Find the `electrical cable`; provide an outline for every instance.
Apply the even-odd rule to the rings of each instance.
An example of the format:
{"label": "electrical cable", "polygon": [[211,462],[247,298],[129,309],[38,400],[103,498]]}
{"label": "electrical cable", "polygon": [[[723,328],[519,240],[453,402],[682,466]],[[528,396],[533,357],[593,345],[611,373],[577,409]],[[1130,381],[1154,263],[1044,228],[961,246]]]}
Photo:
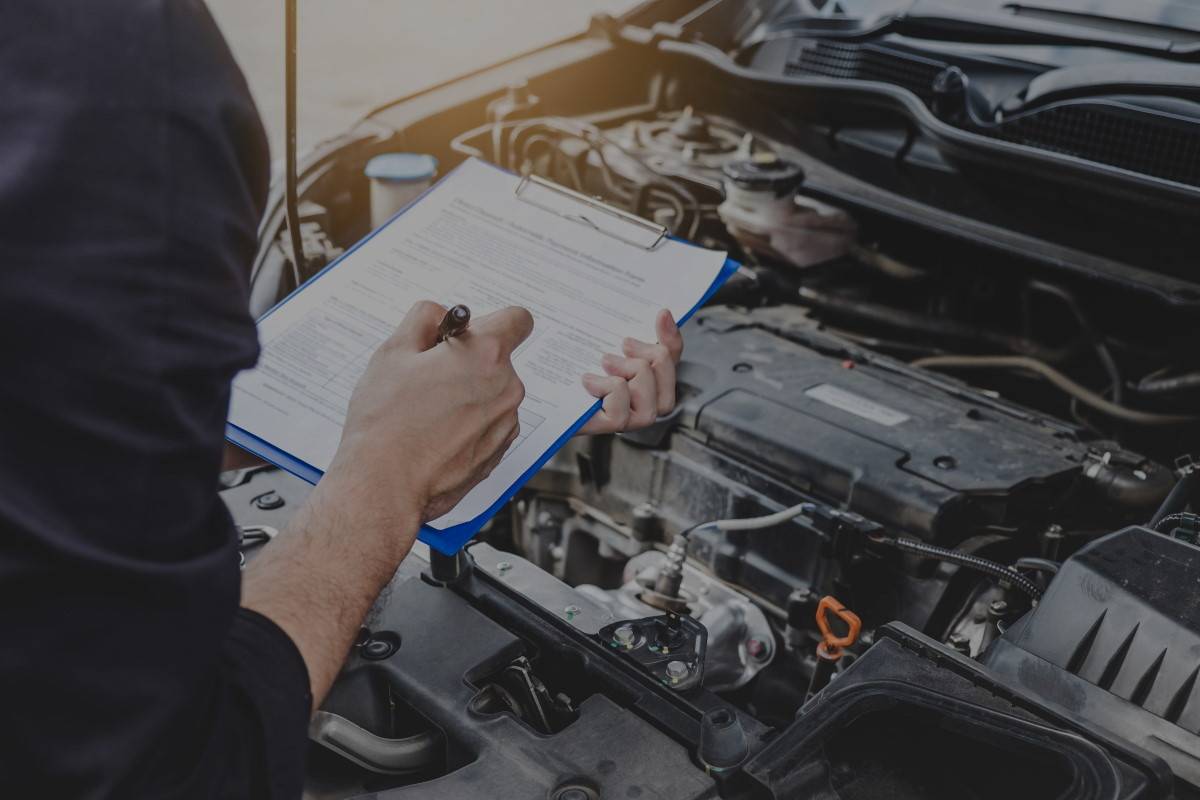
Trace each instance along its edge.
{"label": "electrical cable", "polygon": [[929,558],[955,564],[961,567],[987,574],[999,580],[1007,582],[1036,601],[1042,597],[1042,590],[1036,583],[1013,569],[998,562],[963,552],[940,547],[912,539],[900,538],[885,538],[878,541],[893,546],[902,551]]}
{"label": "electrical cable", "polygon": [[[878,540],[906,552],[953,563],[965,568],[985,573],[999,580],[1008,582],[1036,601],[1042,596],[1042,590],[1038,585],[1012,568],[1000,563],[971,554],[932,545],[912,539],[890,537]],[[686,554],[686,543],[689,537],[698,530],[711,528],[722,531],[744,531],[770,528],[815,510],[816,504],[809,502],[803,502],[778,512],[754,518],[717,520],[696,525],[676,535],[671,548],[678,556],[678,571],[682,573],[682,562]],[[1028,559],[1030,566],[1035,562],[1046,571],[1054,563],[1039,559]],[[664,574],[675,571],[664,568]]]}
{"label": "electrical cable", "polygon": [[1037,291],[1054,296],[1065,303],[1075,318],[1084,337],[1091,345],[1097,357],[1108,376],[1112,387],[1112,401],[1120,406],[1123,400],[1123,380],[1116,362],[1102,336],[1095,328],[1074,295],[1069,291],[1057,285],[1038,280],[1032,280],[1026,285],[1029,290]]}
{"label": "electrical cable", "polygon": [[712,529],[723,531],[739,531],[765,529],[782,523],[815,509],[815,503],[803,502],[791,507],[769,515],[745,519],[725,519],[701,523],[681,531],[674,536],[655,582],[655,592],[664,597],[677,599],[682,580],[684,566],[687,556],[689,537],[699,530]]}
{"label": "electrical cable", "polygon": [[1191,504],[1200,500],[1200,468],[1192,467],[1176,483],[1148,523],[1148,527],[1157,530],[1159,525],[1168,517],[1186,511]]}
{"label": "electrical cable", "polygon": [[810,502],[803,502],[772,514],[753,518],[735,519],[728,519],[713,521],[697,527],[713,527],[722,531],[736,531],[755,530],[767,528],[783,523],[803,514],[815,510],[816,506]]}
{"label": "electrical cable", "polygon": [[285,215],[292,252],[292,265],[295,288],[299,288],[302,282],[301,264],[304,258],[304,253],[299,225],[297,158],[297,0],[285,0]]}
{"label": "electrical cable", "polygon": [[680,540],[686,541],[692,534],[700,530],[711,529],[722,531],[740,531],[764,529],[781,524],[816,509],[816,504],[806,501],[772,514],[750,518],[732,518],[699,523],[681,531],[673,538],[673,542]]}
{"label": "electrical cable", "polygon": [[1164,414],[1140,411],[1116,404],[1078,383],[1042,361],[1026,356],[999,356],[949,355],[923,358],[911,362],[912,366],[936,370],[955,369],[984,369],[1023,370],[1037,374],[1065,393],[1077,398],[1080,402],[1109,417],[1134,424],[1150,426],[1190,424],[1200,421],[1200,417],[1184,415]]}
{"label": "electrical cable", "polygon": [[1152,525],[1152,529],[1160,533],[1168,533],[1163,527],[1169,523],[1184,523],[1192,521],[1197,516],[1188,512],[1179,512],[1166,515],[1156,523]]}

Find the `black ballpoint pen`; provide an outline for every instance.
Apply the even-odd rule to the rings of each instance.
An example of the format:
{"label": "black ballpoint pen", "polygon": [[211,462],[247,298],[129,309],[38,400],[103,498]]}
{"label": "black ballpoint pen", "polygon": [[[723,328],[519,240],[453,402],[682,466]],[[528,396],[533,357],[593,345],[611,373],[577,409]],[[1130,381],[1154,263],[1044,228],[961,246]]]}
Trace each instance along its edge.
{"label": "black ballpoint pen", "polygon": [[448,309],[438,327],[437,342],[440,343],[465,332],[470,321],[470,311],[467,306],[459,304]]}

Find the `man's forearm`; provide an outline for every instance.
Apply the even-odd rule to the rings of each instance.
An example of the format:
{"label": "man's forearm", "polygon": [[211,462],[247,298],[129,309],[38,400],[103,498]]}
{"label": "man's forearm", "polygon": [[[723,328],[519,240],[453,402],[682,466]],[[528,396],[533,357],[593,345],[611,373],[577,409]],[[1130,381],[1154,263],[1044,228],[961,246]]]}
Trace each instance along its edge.
{"label": "man's forearm", "polygon": [[269,617],[292,638],[307,665],[314,705],[319,706],[337,674],[370,607],[395,572],[411,545],[419,526],[419,513],[414,504],[390,502],[382,504],[350,476],[331,471],[319,484],[288,527],[248,567],[243,578],[242,605]]}

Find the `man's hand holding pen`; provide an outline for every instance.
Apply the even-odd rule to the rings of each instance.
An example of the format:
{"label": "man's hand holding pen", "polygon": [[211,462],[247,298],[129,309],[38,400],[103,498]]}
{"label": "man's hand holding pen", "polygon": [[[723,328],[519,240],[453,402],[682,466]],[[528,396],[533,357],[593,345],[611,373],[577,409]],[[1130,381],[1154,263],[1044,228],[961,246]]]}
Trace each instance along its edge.
{"label": "man's hand holding pen", "polygon": [[[468,309],[459,305],[448,309],[429,301],[416,304],[392,336],[377,350],[352,396],[338,452],[322,484],[340,482],[347,473],[361,487],[382,481],[376,497],[394,497],[397,508],[421,509],[419,524],[436,518],[452,508],[474,486],[490,474],[520,432],[517,411],[524,397],[524,387],[512,366],[511,354],[532,333],[533,319],[525,309],[511,307],[472,320]],[[605,374],[584,375],[584,387],[603,402],[603,407],[582,430],[582,434],[612,433],[644,427],[673,408],[675,400],[675,365],[682,353],[682,338],[670,312],[661,311],[656,320],[657,343],[626,339],[622,354],[607,354],[600,365]],[[452,338],[454,347],[437,346]],[[404,487],[405,496],[396,496],[397,487]]]}

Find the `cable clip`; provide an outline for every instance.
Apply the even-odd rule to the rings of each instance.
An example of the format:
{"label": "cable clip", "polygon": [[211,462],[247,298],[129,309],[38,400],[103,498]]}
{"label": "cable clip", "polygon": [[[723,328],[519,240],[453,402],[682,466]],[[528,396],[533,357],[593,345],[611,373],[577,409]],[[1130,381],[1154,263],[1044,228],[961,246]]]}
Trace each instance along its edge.
{"label": "cable clip", "polygon": [[[823,639],[817,646],[817,656],[830,661],[840,660],[846,647],[852,646],[858,639],[862,626],[862,622],[858,615],[848,609],[833,596],[827,595],[820,600],[816,612],[816,621]],[[831,630],[829,617],[830,612],[848,626],[847,634],[839,637]]]}

